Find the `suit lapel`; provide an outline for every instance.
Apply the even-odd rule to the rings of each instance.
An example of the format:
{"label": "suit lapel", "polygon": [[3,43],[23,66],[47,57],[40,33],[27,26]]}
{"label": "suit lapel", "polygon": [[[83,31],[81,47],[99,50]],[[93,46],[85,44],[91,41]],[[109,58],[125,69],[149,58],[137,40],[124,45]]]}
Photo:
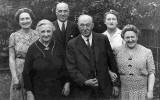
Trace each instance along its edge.
{"label": "suit lapel", "polygon": [[66,41],[68,41],[68,37],[70,36],[70,23],[71,22],[67,21],[67,24],[65,32],[66,36]]}
{"label": "suit lapel", "polygon": [[57,19],[54,24],[55,24],[56,30],[54,33],[55,34],[57,39],[63,44],[64,40],[64,37],[62,31],[61,32]]}
{"label": "suit lapel", "polygon": [[55,25],[57,30],[57,31],[61,31],[57,20],[55,24],[57,25]]}
{"label": "suit lapel", "polygon": [[87,46],[81,36],[80,34],[77,39],[78,39],[77,42],[78,44],[77,45],[80,52],[88,59],[90,59],[89,56],[89,54],[87,50]]}
{"label": "suit lapel", "polygon": [[95,33],[94,32],[92,33],[93,37],[92,41],[94,45],[94,49],[96,62],[98,61],[99,49],[98,45],[99,46],[100,45],[98,41],[98,39]]}

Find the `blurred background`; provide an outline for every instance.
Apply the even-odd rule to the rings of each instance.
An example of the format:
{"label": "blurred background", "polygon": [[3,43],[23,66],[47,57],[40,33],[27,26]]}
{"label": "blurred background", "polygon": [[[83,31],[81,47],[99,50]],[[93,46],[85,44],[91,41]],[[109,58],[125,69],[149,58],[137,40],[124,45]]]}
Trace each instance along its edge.
{"label": "blurred background", "polygon": [[0,100],[9,100],[9,90],[11,78],[8,63],[8,40],[11,33],[19,29],[18,25],[17,24],[14,19],[14,15],[17,10],[18,9],[22,7],[27,7],[33,10],[34,14],[36,15],[36,19],[34,20],[32,28],[33,27],[34,28],[38,21],[44,18],[54,21],[56,19],[55,12],[55,5],[59,2],[63,1],[68,3],[70,7],[70,15],[69,19],[77,23],[77,19],[80,14],[86,13],[92,15],[94,19],[95,26],[94,31],[100,33],[104,32],[106,29],[106,27],[103,22],[103,17],[104,13],[110,9],[118,10],[119,14],[119,28],[122,29],[124,25],[129,24],[133,24],[137,26],[141,31],[142,33],[140,37],[138,42],[143,45],[151,49],[153,53],[156,66],[156,82],[154,92],[155,100],[159,100],[160,96],[160,41],[160,0],[0,0]]}

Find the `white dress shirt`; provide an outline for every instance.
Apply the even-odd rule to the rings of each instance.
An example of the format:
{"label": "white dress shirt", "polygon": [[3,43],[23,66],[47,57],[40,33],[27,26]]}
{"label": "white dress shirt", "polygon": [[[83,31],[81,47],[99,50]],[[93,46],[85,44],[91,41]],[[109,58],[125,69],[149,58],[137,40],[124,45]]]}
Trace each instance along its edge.
{"label": "white dress shirt", "polygon": [[[62,28],[61,30],[62,26],[63,22],[62,22],[58,20],[57,21],[60,29],[62,32]],[[65,26],[65,30],[67,26],[67,21],[64,22]]]}
{"label": "white dress shirt", "polygon": [[89,40],[90,46],[92,46],[92,32],[91,35],[89,37],[85,37],[82,35],[81,34],[82,38],[86,44],[87,45],[88,45],[87,40],[88,38]]}
{"label": "white dress shirt", "polygon": [[109,40],[111,45],[112,49],[114,49],[121,46],[123,44],[123,40],[121,36],[121,32],[123,32],[121,30],[117,28],[115,34],[112,36],[109,34],[107,30],[103,33],[101,33],[108,37]]}

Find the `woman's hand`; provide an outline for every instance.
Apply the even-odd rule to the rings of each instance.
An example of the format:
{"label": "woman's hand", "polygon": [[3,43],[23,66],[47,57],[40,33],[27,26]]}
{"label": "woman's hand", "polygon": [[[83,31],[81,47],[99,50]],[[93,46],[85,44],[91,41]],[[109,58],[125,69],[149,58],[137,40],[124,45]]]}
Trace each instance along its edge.
{"label": "woman's hand", "polygon": [[35,100],[34,97],[33,93],[31,91],[27,91],[27,100]]}
{"label": "woman's hand", "polygon": [[64,96],[68,96],[70,93],[70,83],[68,82],[66,82],[63,88],[62,93]]}
{"label": "woman's hand", "polygon": [[115,96],[118,96],[119,94],[119,88],[115,86],[113,88],[113,92],[111,93]]}
{"label": "woman's hand", "polygon": [[16,77],[11,78],[13,79],[13,88],[14,90],[18,90],[21,89],[21,85],[18,78]]}
{"label": "woman's hand", "polygon": [[109,73],[113,83],[114,82],[115,82],[117,78],[117,74],[116,74],[113,72],[109,70]]}
{"label": "woman's hand", "polygon": [[150,99],[148,100],[153,99],[153,91],[148,91],[147,94],[147,98]]}
{"label": "woman's hand", "polygon": [[19,84],[19,79],[16,77],[11,78],[13,79],[13,84]]}

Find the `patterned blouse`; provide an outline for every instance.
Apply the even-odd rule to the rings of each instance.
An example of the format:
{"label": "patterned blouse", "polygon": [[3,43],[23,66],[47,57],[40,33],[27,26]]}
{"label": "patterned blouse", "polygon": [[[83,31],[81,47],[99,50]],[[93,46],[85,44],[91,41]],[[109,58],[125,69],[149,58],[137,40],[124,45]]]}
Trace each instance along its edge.
{"label": "patterned blouse", "polygon": [[23,68],[24,59],[27,52],[29,46],[38,39],[39,36],[38,35],[37,31],[33,30],[32,30],[27,34],[26,34],[21,30],[20,30],[16,32],[11,34],[9,40],[9,48],[13,48],[15,49],[16,63],[17,71],[18,69],[20,73],[22,72]]}
{"label": "patterned blouse", "polygon": [[125,46],[127,45],[123,45],[115,50],[115,53],[118,66],[121,80],[122,84],[122,89],[127,91],[138,90],[142,89],[143,88],[147,89],[147,76],[152,73],[155,73],[155,67],[152,52],[150,49],[144,47],[144,46],[137,44],[135,48],[131,49],[129,49]]}

